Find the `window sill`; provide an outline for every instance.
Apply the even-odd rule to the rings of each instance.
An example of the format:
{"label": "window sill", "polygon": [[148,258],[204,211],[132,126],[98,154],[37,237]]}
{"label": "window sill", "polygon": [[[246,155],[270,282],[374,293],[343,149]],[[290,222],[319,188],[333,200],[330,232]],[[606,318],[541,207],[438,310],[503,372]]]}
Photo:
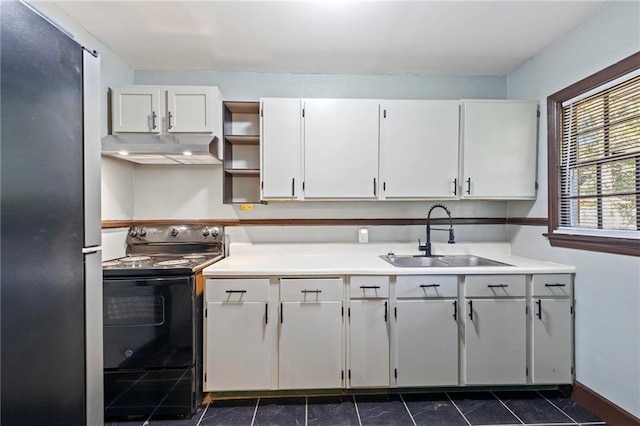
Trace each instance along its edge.
{"label": "window sill", "polygon": [[543,235],[548,238],[551,246],[584,250],[634,256],[640,256],[640,241],[636,239],[617,238],[594,236],[559,233],[548,233]]}

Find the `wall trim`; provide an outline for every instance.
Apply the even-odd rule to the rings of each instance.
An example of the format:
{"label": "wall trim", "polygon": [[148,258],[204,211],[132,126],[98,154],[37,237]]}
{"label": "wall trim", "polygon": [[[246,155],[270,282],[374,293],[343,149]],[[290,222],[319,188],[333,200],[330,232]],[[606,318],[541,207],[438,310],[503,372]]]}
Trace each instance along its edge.
{"label": "wall trim", "polygon": [[106,220],[102,221],[102,229],[124,228],[127,228],[134,225],[136,223],[132,220]]}
{"label": "wall trim", "polygon": [[541,218],[519,217],[521,218],[515,217],[517,218],[508,218],[507,220],[510,225],[538,226],[548,226],[548,222],[549,222],[548,218]]}
{"label": "wall trim", "polygon": [[[422,218],[365,218],[301,219],[296,219],[177,219],[159,219],[102,221],[102,229],[121,228],[133,226],[150,226],[164,224],[178,224],[183,223],[192,224],[232,226],[406,226],[417,225],[426,226],[426,219]],[[547,226],[547,218],[499,218],[453,218],[454,225],[504,225],[508,224],[536,226]],[[435,218],[430,221],[435,225],[448,225],[448,218]]]}
{"label": "wall trim", "polygon": [[640,419],[629,413],[586,386],[578,382],[574,382],[571,398],[605,421],[609,424],[617,426],[636,426],[640,425]]}

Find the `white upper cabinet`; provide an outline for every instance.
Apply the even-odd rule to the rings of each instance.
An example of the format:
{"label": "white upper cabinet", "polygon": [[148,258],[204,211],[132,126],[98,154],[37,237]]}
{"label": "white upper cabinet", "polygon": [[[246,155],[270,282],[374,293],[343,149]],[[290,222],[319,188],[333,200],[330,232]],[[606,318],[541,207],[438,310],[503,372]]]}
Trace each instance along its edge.
{"label": "white upper cabinet", "polygon": [[503,199],[536,199],[536,190],[537,102],[511,101],[466,100],[462,102],[463,109],[462,144],[462,198]]}
{"label": "white upper cabinet", "polygon": [[309,199],[376,199],[378,195],[378,155],[379,133],[379,114],[380,102],[376,100],[358,99],[304,99],[303,103],[304,113],[304,198]]}
{"label": "white upper cabinet", "polygon": [[459,127],[459,101],[449,101],[393,100],[384,102],[381,120],[381,177],[382,187],[381,196],[387,199],[432,198],[444,199],[449,198],[457,198]]}
{"label": "white upper cabinet", "polygon": [[112,132],[157,133],[161,133],[160,89],[158,87],[140,86],[127,86],[112,89]]}
{"label": "white upper cabinet", "polygon": [[197,133],[222,135],[221,103],[222,96],[216,87],[208,86],[134,86],[113,87],[111,94],[112,104],[112,133],[154,133],[158,134],[179,133]]}
{"label": "white upper cabinet", "polygon": [[302,182],[300,178],[301,160],[301,99],[273,98],[262,98],[261,103],[261,129],[260,133],[261,139],[261,196],[262,200],[283,199],[300,199],[302,194]]}
{"label": "white upper cabinet", "polygon": [[215,105],[214,98],[214,91],[212,87],[185,86],[167,89],[167,110],[166,114],[167,124],[167,131],[172,133],[185,132],[189,132],[210,133],[214,131],[213,119],[214,115],[213,110]]}

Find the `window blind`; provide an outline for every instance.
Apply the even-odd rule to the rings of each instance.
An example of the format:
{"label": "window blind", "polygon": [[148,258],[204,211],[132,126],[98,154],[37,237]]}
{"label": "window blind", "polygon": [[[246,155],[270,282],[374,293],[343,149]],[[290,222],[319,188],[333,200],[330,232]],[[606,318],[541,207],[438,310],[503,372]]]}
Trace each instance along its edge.
{"label": "window blind", "polygon": [[560,162],[559,228],[612,231],[640,231],[640,76],[633,76],[625,81],[584,98],[565,103],[562,107],[562,138]]}

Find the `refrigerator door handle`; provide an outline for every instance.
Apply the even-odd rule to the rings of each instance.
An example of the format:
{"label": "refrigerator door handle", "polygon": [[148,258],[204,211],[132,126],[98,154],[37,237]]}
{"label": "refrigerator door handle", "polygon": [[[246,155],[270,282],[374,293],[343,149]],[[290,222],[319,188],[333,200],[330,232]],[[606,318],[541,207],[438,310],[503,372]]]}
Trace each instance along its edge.
{"label": "refrigerator door handle", "polygon": [[103,373],[104,369],[103,352],[103,286],[101,261],[102,255],[99,247],[82,248],[84,253],[90,252],[84,256],[85,294],[85,344],[86,367],[85,375],[86,384],[85,405],[86,425],[104,425],[104,388]]}
{"label": "refrigerator door handle", "polygon": [[100,102],[101,98],[100,79],[100,60],[87,51],[83,51],[83,100],[84,156],[84,215],[84,246],[96,246],[101,244],[101,154],[100,149],[101,145],[100,136],[101,123],[100,118]]}
{"label": "refrigerator door handle", "polygon": [[102,248],[101,246],[93,246],[91,247],[86,247],[82,248],[82,254],[90,254],[99,252],[103,249]]}

